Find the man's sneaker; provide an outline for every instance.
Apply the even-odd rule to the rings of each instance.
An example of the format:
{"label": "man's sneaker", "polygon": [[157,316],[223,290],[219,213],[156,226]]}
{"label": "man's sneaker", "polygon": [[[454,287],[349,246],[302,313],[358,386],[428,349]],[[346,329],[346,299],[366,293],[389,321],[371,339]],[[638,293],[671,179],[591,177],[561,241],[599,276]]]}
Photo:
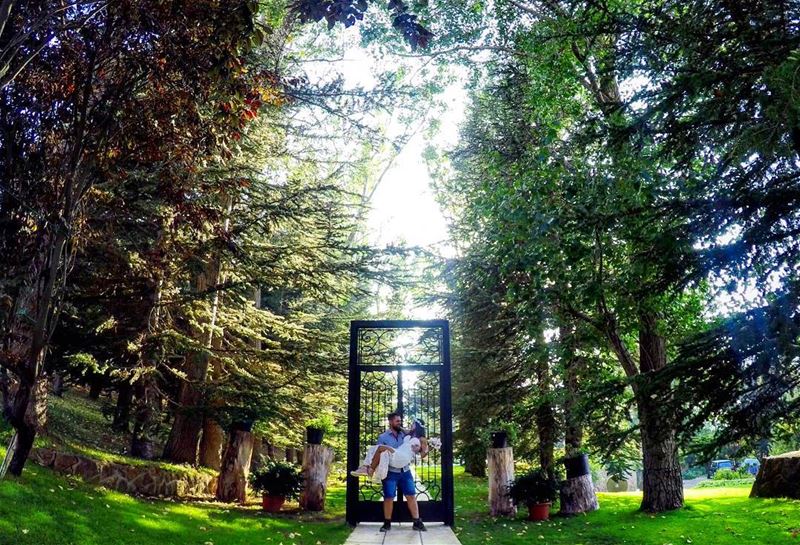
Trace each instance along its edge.
{"label": "man's sneaker", "polygon": [[380,532],[387,532],[391,530],[391,522],[387,521],[386,520],[380,528]]}
{"label": "man's sneaker", "polygon": [[427,529],[421,519],[417,519],[417,520],[413,522],[412,527],[413,530],[420,531],[427,531]]}
{"label": "man's sneaker", "polygon": [[366,466],[362,466],[355,470],[351,471],[350,475],[358,477],[363,476],[370,476],[370,474]]}

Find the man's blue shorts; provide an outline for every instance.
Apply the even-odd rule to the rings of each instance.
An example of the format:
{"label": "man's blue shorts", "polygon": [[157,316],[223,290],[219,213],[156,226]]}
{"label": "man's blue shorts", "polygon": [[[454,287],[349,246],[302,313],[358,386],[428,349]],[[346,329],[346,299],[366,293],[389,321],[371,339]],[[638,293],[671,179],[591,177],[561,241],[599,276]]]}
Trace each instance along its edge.
{"label": "man's blue shorts", "polygon": [[415,495],[416,491],[415,485],[411,471],[394,472],[389,471],[386,478],[382,481],[383,493],[384,499],[394,499],[397,495],[397,489],[399,484],[401,492],[404,496]]}

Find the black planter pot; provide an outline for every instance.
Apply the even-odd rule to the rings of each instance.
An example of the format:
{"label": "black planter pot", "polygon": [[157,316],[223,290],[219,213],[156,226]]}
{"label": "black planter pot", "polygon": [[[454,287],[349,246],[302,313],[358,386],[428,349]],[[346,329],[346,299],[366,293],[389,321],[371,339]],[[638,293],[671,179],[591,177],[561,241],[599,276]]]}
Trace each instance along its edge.
{"label": "black planter pot", "polygon": [[590,473],[590,469],[588,457],[586,454],[582,454],[575,457],[567,458],[563,462],[565,466],[567,479],[577,478],[586,475]]}
{"label": "black planter pot", "polygon": [[311,427],[306,427],[307,442],[310,444],[321,444],[323,439],[324,434],[324,430],[322,429]]}
{"label": "black planter pot", "polygon": [[251,432],[255,422],[254,420],[239,420],[232,423],[230,427],[231,431]]}
{"label": "black planter pot", "polygon": [[508,447],[508,436],[507,432],[503,431],[498,431],[496,432],[491,432],[490,436],[491,438],[491,448],[504,448]]}

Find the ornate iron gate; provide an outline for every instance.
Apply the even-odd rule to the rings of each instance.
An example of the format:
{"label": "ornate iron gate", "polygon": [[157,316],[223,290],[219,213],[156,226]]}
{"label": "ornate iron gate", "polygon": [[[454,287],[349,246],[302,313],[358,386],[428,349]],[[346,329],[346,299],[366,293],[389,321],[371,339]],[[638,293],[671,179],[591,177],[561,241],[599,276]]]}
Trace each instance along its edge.
{"label": "ornate iron gate", "polygon": [[[359,466],[367,446],[375,444],[377,438],[387,427],[386,414],[393,411],[401,412],[406,427],[416,418],[423,420],[429,438],[440,437],[442,444],[441,450],[432,450],[424,460],[418,457],[413,466],[420,516],[427,521],[439,521],[453,525],[453,474],[451,386],[450,378],[449,326],[447,320],[417,321],[351,321],[350,343],[348,434],[347,522],[352,525],[367,521],[377,522],[383,520],[381,487],[371,483],[367,477],[350,477],[349,472]],[[394,506],[393,521],[411,521],[411,516],[399,491]]]}

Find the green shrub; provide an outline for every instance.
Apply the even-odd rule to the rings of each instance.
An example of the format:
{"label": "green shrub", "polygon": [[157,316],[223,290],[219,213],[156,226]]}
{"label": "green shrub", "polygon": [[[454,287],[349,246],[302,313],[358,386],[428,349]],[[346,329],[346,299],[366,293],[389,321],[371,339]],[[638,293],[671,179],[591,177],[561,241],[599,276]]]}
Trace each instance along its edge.
{"label": "green shrub", "polygon": [[266,495],[275,496],[282,496],[289,499],[298,497],[303,487],[303,476],[295,465],[285,462],[264,460],[261,465],[250,473],[249,480],[252,487],[256,492]]}
{"label": "green shrub", "polygon": [[751,476],[750,478],[740,478],[728,480],[709,480],[703,481],[697,484],[696,488],[712,488],[751,487],[755,479]]}
{"label": "green shrub", "polygon": [[713,480],[733,480],[751,477],[753,476],[747,472],[746,468],[741,468],[737,470],[725,469],[721,469],[716,471],[713,476]]}
{"label": "green shrub", "polygon": [[515,505],[523,504],[527,505],[554,502],[558,497],[559,491],[559,484],[556,479],[547,475],[547,473],[540,469],[535,469],[522,475],[510,483],[509,495]]}

